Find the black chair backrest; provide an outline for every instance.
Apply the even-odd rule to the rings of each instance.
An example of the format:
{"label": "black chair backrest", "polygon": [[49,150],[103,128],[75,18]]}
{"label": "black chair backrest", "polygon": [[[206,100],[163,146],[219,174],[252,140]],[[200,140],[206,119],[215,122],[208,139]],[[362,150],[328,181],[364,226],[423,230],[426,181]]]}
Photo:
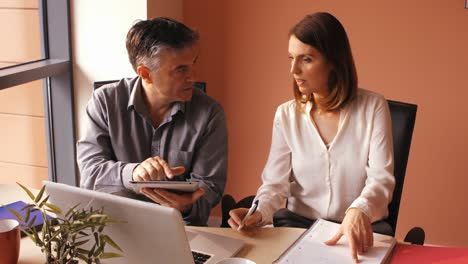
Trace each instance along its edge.
{"label": "black chair backrest", "polygon": [[388,102],[392,121],[392,127],[394,151],[394,174],[396,182],[392,200],[388,207],[389,213],[387,221],[396,233],[396,227],[398,216],[405,175],[408,160],[412,137],[416,117],[417,105],[394,101],[388,100]]}
{"label": "black chair backrest", "polygon": [[120,80],[107,80],[105,81],[97,81],[93,83],[93,89],[95,90],[104,85],[107,84],[118,82]]}
{"label": "black chair backrest", "polygon": [[[107,80],[105,81],[97,81],[93,83],[93,89],[95,90],[100,87],[106,84],[118,82],[120,80]],[[194,82],[193,86],[200,89],[204,92],[206,93],[206,83],[204,82]]]}

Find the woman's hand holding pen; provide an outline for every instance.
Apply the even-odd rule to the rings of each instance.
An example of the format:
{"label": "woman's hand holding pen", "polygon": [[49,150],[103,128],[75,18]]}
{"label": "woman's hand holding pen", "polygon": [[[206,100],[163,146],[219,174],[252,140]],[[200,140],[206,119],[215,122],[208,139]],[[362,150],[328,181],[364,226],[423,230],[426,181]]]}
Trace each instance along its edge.
{"label": "woman's hand holding pen", "polygon": [[[238,208],[232,210],[229,212],[230,218],[228,221],[228,223],[231,227],[233,229],[240,232],[245,235],[252,236],[257,232],[259,227],[258,225],[262,220],[262,216],[260,212],[256,210],[252,215],[247,216],[249,209],[247,208]],[[239,229],[239,228],[245,217],[244,226]]]}

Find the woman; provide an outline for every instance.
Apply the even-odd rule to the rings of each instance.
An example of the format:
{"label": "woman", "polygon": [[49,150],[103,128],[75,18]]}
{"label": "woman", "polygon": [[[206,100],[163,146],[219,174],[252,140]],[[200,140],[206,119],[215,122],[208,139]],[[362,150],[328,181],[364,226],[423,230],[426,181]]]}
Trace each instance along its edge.
{"label": "woman", "polygon": [[[387,207],[391,200],[395,182],[393,174],[393,151],[390,116],[387,102],[382,96],[372,92],[357,88],[357,75],[347,35],[341,23],[329,13],[316,13],[307,16],[292,28],[289,35],[289,56],[291,60],[291,72],[294,78],[293,87],[295,99],[280,105],[275,116],[270,154],[262,175],[263,183],[257,192],[258,208],[253,214],[245,219],[242,232],[252,235],[257,227],[274,222],[275,226],[286,226],[309,227],[315,219],[321,218],[342,223],[339,232],[326,243],[333,246],[343,234],[348,237],[353,260],[357,261],[357,253],[361,254],[373,245],[372,224],[386,217],[388,213]],[[232,228],[237,229],[248,212],[246,208],[231,210],[229,223]],[[287,209],[279,210],[284,203],[287,198]]]}

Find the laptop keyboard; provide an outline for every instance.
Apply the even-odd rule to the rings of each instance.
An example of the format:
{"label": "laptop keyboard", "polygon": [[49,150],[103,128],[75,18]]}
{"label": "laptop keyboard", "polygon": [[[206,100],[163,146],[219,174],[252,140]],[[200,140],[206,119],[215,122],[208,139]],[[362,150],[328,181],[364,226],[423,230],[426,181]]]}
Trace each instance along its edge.
{"label": "laptop keyboard", "polygon": [[192,253],[194,260],[195,264],[202,264],[207,262],[211,257],[210,255],[194,251],[192,251]]}

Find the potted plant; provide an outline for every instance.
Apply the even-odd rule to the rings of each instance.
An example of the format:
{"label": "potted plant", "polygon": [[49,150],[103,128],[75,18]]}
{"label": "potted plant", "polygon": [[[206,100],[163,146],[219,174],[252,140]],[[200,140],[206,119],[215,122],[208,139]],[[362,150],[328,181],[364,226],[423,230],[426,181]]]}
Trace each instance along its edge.
{"label": "potted plant", "polygon": [[[120,253],[105,251],[108,245],[122,253],[122,249],[108,236],[104,232],[107,223],[125,223],[125,221],[113,219],[106,215],[104,208],[100,208],[78,209],[79,204],[69,209],[62,215],[62,209],[55,205],[48,202],[49,196],[44,197],[45,186],[44,185],[36,196],[27,188],[19,183],[17,183],[27,194],[31,199],[33,203],[28,204],[22,209],[22,213],[7,207],[5,208],[17,217],[23,227],[23,231],[41,250],[45,254],[47,263],[58,264],[75,264],[80,259],[88,263],[100,263],[100,259],[119,257],[124,256]],[[32,216],[34,211],[39,211],[43,221],[42,227],[38,230],[33,226],[38,215]],[[56,216],[49,216],[50,213]]]}

